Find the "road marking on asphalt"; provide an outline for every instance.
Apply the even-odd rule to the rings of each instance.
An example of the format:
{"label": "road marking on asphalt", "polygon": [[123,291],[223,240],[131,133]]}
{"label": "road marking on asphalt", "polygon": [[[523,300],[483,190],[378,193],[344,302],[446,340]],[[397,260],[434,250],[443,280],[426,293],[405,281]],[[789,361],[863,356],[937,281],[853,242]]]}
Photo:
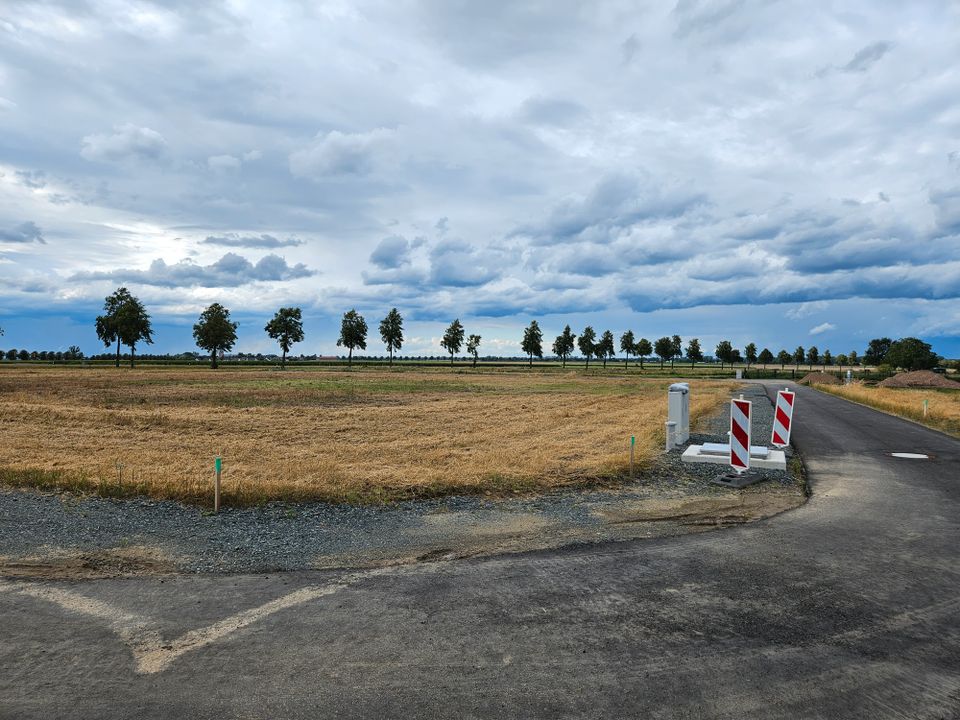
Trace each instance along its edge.
{"label": "road marking on asphalt", "polygon": [[134,670],[139,674],[153,674],[161,672],[180,656],[219,641],[278,612],[316,599],[334,594],[361,580],[396,571],[398,566],[349,573],[334,583],[322,586],[307,586],[253,608],[242,611],[206,627],[191,630],[173,640],[164,640],[155,620],[145,616],[128,612],[106,602],[85,596],[73,591],[32,582],[9,582],[0,580],[0,592],[13,592],[52,602],[67,611],[105,621],[107,625],[131,651],[134,661]]}
{"label": "road marking on asphalt", "polygon": [[892,452],[888,453],[893,457],[908,459],[929,459],[928,455],[920,453],[902,452]]}

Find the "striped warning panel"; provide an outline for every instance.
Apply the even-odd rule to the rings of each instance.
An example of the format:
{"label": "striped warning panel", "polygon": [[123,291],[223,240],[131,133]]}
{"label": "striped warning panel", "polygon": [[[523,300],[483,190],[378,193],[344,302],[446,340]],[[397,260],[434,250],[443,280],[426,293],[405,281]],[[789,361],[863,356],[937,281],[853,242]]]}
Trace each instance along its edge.
{"label": "striped warning panel", "polygon": [[789,445],[792,425],[792,418],[795,402],[795,393],[786,389],[778,391],[772,433],[772,443],[775,447],[782,448]]}
{"label": "striped warning panel", "polygon": [[751,424],[752,402],[740,399],[735,399],[731,401],[730,418],[730,465],[738,472],[743,472],[749,469],[750,463],[751,431]]}

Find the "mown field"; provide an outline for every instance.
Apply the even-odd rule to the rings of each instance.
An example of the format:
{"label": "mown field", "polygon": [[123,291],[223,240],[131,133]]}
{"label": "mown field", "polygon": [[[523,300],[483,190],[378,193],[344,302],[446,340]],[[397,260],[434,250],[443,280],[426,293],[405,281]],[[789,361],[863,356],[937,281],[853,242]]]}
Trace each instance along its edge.
{"label": "mown field", "polygon": [[[858,384],[829,386],[825,385],[817,385],[818,389],[858,402],[895,415],[913,420],[955,436],[960,437],[960,391],[948,389],[927,389],[885,388]],[[928,400],[927,413],[924,417],[923,401]]]}
{"label": "mown field", "polygon": [[[662,446],[668,380],[565,372],[413,370],[255,370],[67,368],[9,368],[0,369],[0,484],[98,493],[109,496],[146,495],[207,505],[212,502],[213,458],[223,452],[223,497],[226,504],[253,504],[275,499],[291,501],[377,502],[460,493],[495,495],[617,482],[627,472],[629,435],[635,435],[638,467],[651,460]],[[703,380],[692,386],[692,421],[729,399],[730,383]]]}

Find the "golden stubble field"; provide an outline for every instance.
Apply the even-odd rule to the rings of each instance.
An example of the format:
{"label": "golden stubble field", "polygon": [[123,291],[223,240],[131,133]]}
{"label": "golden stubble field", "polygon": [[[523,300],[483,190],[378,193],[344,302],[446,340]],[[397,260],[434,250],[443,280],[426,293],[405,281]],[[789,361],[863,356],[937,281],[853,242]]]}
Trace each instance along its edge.
{"label": "golden stubble field", "polygon": [[[849,385],[829,386],[816,386],[822,390],[867,405],[886,412],[916,421],[960,438],[960,390],[899,388],[885,388],[854,383]],[[928,401],[926,418],[924,415],[923,405],[924,400]]]}
{"label": "golden stubble field", "polygon": [[[640,468],[661,450],[668,381],[567,373],[412,371],[255,370],[67,368],[2,369],[0,373],[0,483],[97,493],[111,496],[140,494],[203,504],[211,504],[214,455],[224,453],[223,496],[227,504],[252,504],[274,499],[374,502],[457,493],[499,494],[613,482],[627,471],[629,435],[637,437],[636,456]],[[730,384],[702,380],[692,387],[692,422],[730,397]]]}

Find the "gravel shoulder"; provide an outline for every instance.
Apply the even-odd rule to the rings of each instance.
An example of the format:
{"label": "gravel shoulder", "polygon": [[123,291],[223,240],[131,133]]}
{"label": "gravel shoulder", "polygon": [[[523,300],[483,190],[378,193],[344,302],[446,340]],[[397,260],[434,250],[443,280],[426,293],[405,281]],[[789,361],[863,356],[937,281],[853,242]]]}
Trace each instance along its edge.
{"label": "gravel shoulder", "polygon": [[[799,461],[790,461],[787,472],[764,471],[765,481],[738,492],[710,483],[724,466],[682,463],[682,448],[661,455],[634,480],[614,489],[566,491],[535,496],[498,499],[455,497],[382,506],[272,503],[259,508],[227,509],[216,515],[176,503],[144,499],[120,500],[0,488],[0,575],[11,577],[86,578],[165,573],[242,573],[349,567],[367,567],[552,548],[570,544],[686,534],[745,524],[801,505],[807,497]],[[735,391],[754,401],[754,437],[769,437],[773,409],[762,386],[750,385]],[[726,405],[720,413],[704,420],[691,437],[691,443],[724,441],[728,420]]]}

